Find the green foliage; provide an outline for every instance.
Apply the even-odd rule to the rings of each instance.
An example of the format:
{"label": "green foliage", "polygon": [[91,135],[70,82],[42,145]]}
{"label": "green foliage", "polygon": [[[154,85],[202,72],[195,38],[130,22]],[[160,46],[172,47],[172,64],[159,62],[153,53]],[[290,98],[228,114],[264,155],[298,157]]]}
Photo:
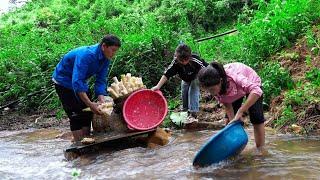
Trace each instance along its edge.
{"label": "green foliage", "polygon": [[275,127],[280,127],[280,128],[287,124],[296,122],[296,116],[291,106],[286,106],[281,115],[279,119],[276,119],[274,123],[277,126]]}
{"label": "green foliage", "polygon": [[319,31],[317,35],[317,29],[315,33],[311,28],[310,30],[308,30],[306,34],[307,45],[310,49],[311,47],[311,52],[315,55],[320,55],[319,52],[320,54],[320,35]]}
{"label": "green foliage", "polygon": [[250,23],[244,24],[238,24],[237,28],[240,33],[236,36],[227,36],[222,39],[215,39],[209,42],[203,43],[200,46],[212,46],[211,50],[215,55],[220,57],[226,61],[230,59],[243,62],[255,68],[260,69],[262,64],[268,57],[281,49],[281,48],[290,46],[295,41],[299,34],[304,32],[308,29],[311,22],[319,19],[319,15],[318,10],[320,6],[320,1],[310,1],[308,0],[300,1],[288,0],[290,1],[273,0],[267,4],[263,1],[254,1],[259,10],[255,13],[254,17],[250,19]]}
{"label": "green foliage", "polygon": [[[51,75],[54,68],[63,54],[76,47],[84,45],[88,45],[98,42],[103,35],[110,33],[118,35],[123,40],[123,45],[113,62],[110,77],[129,72],[136,76],[142,76],[145,83],[148,87],[152,87],[159,79],[167,65],[171,62],[174,50],[180,40],[187,42],[193,41],[192,32],[198,32],[197,27],[202,27],[205,21],[211,21],[219,16],[221,21],[214,23],[219,24],[225,16],[230,20],[240,12],[243,3],[229,0],[219,7],[219,13],[205,14],[209,11],[213,12],[212,8],[216,8],[216,4],[221,2],[212,0],[207,8],[207,1],[172,1],[164,0],[159,2],[147,1],[116,0],[112,1],[96,0],[37,0],[28,3],[22,8],[13,13],[9,13],[0,17],[1,24],[0,43],[0,81],[0,103],[3,104],[9,101],[23,98],[26,109],[44,107],[43,105],[48,104],[46,108],[53,108],[58,105],[55,95],[48,97],[48,93],[52,95],[51,82]],[[170,83],[162,90],[174,96],[178,91],[177,85]],[[38,96],[30,97],[26,95],[38,91],[44,92]],[[223,8],[229,8],[231,4],[234,12],[224,12]]]}
{"label": "green foliage", "polygon": [[239,29],[244,28],[243,33],[245,37],[243,40],[244,45],[244,49],[247,49],[246,53],[248,53],[247,59],[244,59],[244,61],[257,67],[264,59],[280,49],[285,46],[291,45],[291,44],[295,39],[300,32],[304,31],[310,22],[308,11],[312,10],[311,9],[308,2],[300,2],[296,4],[291,1],[281,2],[283,1],[272,1],[272,3],[267,7],[266,12],[261,12],[257,14],[255,18],[249,26],[251,28],[240,26]]}
{"label": "green foliage", "polygon": [[179,127],[182,127],[184,122],[187,120],[188,113],[186,112],[173,112],[170,114],[170,118],[173,123]]}
{"label": "green foliage", "polygon": [[81,174],[81,170],[79,169],[73,169],[71,173],[72,177],[73,180],[74,178],[74,180],[79,178],[80,174]]}
{"label": "green foliage", "polygon": [[197,37],[198,36],[205,31],[210,32],[215,31],[225,23],[234,21],[234,20],[241,11],[242,7],[246,4],[241,1],[233,0],[208,0],[190,1],[192,0],[184,1],[172,1],[166,0],[161,2],[162,3],[157,12],[160,21],[171,25],[174,29],[172,30],[179,32],[189,31]]}
{"label": "green foliage", "polygon": [[287,69],[282,68],[280,64],[276,62],[270,62],[264,64],[264,68],[259,72],[259,76],[261,77],[262,81],[262,85],[264,93],[264,100],[268,105],[271,99],[271,98],[276,96],[280,94],[281,90],[285,89],[289,89],[293,87],[293,82]]}
{"label": "green foliage", "polygon": [[290,59],[291,61],[295,61],[299,60],[299,54],[295,52],[286,52],[284,51],[283,53],[282,51],[278,57],[278,59]]}
{"label": "green foliage", "polygon": [[168,107],[169,110],[173,110],[177,108],[178,108],[181,103],[181,99],[179,98],[171,98],[170,100],[169,98]]}
{"label": "green foliage", "polygon": [[306,64],[306,65],[310,67],[311,65],[312,67],[312,62],[311,64],[312,59],[310,55],[306,55],[306,60],[305,58]]}
{"label": "green foliage", "polygon": [[[268,100],[274,95],[278,94],[282,88],[290,88],[290,80],[285,70],[280,69],[277,65],[270,65],[277,70],[271,68],[264,61],[272,54],[295,41],[296,37],[307,29],[310,24],[319,18],[320,1],[306,0],[297,1],[291,0],[286,1],[274,0],[270,1],[254,0],[251,4],[247,4],[243,1],[231,0],[198,0],[175,1],[165,0],[160,1],[120,0],[107,1],[101,0],[34,0],[16,11],[0,16],[0,104],[23,97],[27,108],[51,108],[59,106],[52,90],[51,76],[53,69],[63,55],[73,48],[99,42],[101,37],[108,33],[116,34],[122,39],[123,45],[113,61],[110,77],[129,72],[136,76],[142,76],[147,87],[151,87],[156,84],[162,74],[164,69],[172,60],[173,52],[179,41],[183,41],[191,46],[193,51],[197,51],[206,59],[217,59],[223,62],[240,61],[260,70],[264,84],[264,91]],[[195,38],[207,36],[211,33],[222,32],[233,27],[238,18],[237,28],[239,32],[236,36],[228,36],[204,42],[200,44],[195,44]],[[169,83],[163,89],[167,95],[175,97],[179,90],[177,84]],[[29,94],[40,90],[42,93],[29,98],[24,98]]]}
{"label": "green foliage", "polygon": [[318,86],[320,86],[320,69],[318,68],[314,68],[311,70],[312,71],[306,72],[306,78],[312,83]]}
{"label": "green foliage", "polygon": [[247,5],[246,4],[243,8],[242,12],[238,17],[238,22],[240,23],[247,24],[251,22],[253,20],[254,16],[254,11],[255,13],[254,9],[251,8]]}
{"label": "green foliage", "polygon": [[38,27],[43,28],[47,28],[47,27],[55,25],[54,23],[57,21],[58,17],[50,8],[46,7],[45,8],[41,8],[38,12],[37,14],[37,18],[36,22]]}
{"label": "green foliage", "polygon": [[283,105],[283,110],[282,110],[280,118],[279,118],[274,122],[275,126],[279,127],[283,127],[286,124],[290,124],[295,123],[298,119],[300,113],[304,113],[305,109],[303,109],[309,107],[310,104],[319,103],[320,101],[320,86],[311,83],[305,82],[298,82],[295,89],[292,89],[288,91],[284,94]]}
{"label": "green foliage", "polygon": [[305,92],[304,91],[300,91],[295,89],[293,89],[286,92],[285,97],[285,99],[284,100],[286,105],[299,106],[306,102]]}
{"label": "green foliage", "polygon": [[173,126],[173,124],[170,118],[168,117],[170,116],[166,116],[164,120],[161,124],[160,126],[163,128],[168,128]]}

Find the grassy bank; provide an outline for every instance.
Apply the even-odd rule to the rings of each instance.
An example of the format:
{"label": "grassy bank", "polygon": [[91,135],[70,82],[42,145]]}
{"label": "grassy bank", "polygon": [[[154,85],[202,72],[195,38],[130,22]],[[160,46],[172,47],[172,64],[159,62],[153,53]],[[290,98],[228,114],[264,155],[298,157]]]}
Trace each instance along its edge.
{"label": "grassy bank", "polygon": [[[34,0],[16,11],[0,16],[0,104],[3,105],[14,100],[20,100],[22,106],[25,110],[52,109],[59,107],[59,103],[51,83],[51,73],[63,54],[74,47],[96,43],[104,34],[111,33],[118,35],[123,40],[123,45],[113,62],[110,77],[117,76],[123,73],[131,72],[135,76],[142,76],[147,87],[153,86],[161,75],[165,66],[170,63],[174,49],[181,41],[188,44],[198,53],[208,61],[216,60],[223,63],[238,61],[243,62],[255,68],[263,79],[263,87],[265,95],[265,104],[268,104],[284,90],[291,93],[286,96],[301,97],[296,92],[299,88],[299,82],[293,80],[289,69],[281,64],[281,61],[275,61],[270,57],[285,48],[293,46],[297,39],[309,33],[311,26],[319,21],[320,13],[320,2],[312,0],[289,0],[285,1],[275,0],[268,1],[254,0],[247,4],[243,1],[227,0],[171,1],[167,0],[157,1],[135,1],[115,0],[111,1],[97,0]],[[197,39],[226,31],[235,28],[239,31],[231,35],[197,43]],[[169,97],[175,97],[179,91],[178,85],[171,82],[164,87],[165,95]],[[318,79],[318,69],[307,71],[305,76],[312,79]],[[310,90],[318,86],[311,81]],[[287,119],[290,113],[284,113],[283,117]]]}

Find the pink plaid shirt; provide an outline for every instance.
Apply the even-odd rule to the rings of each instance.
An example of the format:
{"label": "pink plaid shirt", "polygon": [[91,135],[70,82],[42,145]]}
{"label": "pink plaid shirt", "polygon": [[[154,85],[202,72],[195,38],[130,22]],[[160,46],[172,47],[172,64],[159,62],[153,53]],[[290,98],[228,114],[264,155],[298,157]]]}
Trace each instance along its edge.
{"label": "pink plaid shirt", "polygon": [[261,88],[261,80],[257,73],[251,68],[248,66],[242,63],[231,63],[229,64],[223,65],[227,75],[227,80],[229,84],[226,94],[222,95],[218,95],[214,97],[221,103],[231,103],[251,93],[258,94],[256,95],[261,96],[263,92]]}

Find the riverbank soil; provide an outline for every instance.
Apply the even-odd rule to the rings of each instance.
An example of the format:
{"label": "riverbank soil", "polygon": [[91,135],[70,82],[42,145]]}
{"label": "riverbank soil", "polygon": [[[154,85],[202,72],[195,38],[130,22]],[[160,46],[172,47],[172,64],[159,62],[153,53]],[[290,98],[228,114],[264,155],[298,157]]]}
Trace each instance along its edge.
{"label": "riverbank soil", "polygon": [[[291,76],[295,84],[301,83],[302,84],[301,88],[305,87],[308,82],[306,76],[306,72],[316,69],[320,70],[320,47],[312,46],[308,45],[308,38],[305,36],[297,41],[295,45],[291,48],[285,50],[271,58],[275,61],[278,61],[283,67],[288,69]],[[298,104],[299,105],[293,104],[291,106],[296,117],[295,125],[302,128],[304,130],[299,131],[298,134],[307,134],[311,133],[320,134],[320,111],[319,92],[320,88],[318,87],[315,91],[312,89],[309,90],[303,89],[303,92],[312,96],[315,97],[311,102]],[[267,125],[274,126],[273,121],[279,118],[282,114],[286,106],[285,95],[286,92],[284,90],[278,97],[274,97],[270,105],[270,114],[272,114],[271,118],[267,124]],[[294,124],[287,123],[282,126],[277,128],[283,132],[294,132],[290,127]],[[320,39],[320,30],[315,25],[312,29],[313,39]],[[297,88],[296,91],[300,91]]]}
{"label": "riverbank soil", "polygon": [[0,115],[0,131],[5,130],[19,130],[31,128],[39,128],[60,127],[69,127],[69,122],[67,118],[65,117],[61,119],[57,119],[56,116],[56,112],[52,111],[53,112],[42,112],[24,113],[16,111],[9,109],[5,109],[7,110],[2,111]]}
{"label": "riverbank soil", "polygon": [[[0,117],[0,131],[5,130],[18,130],[32,128],[51,128],[49,127],[69,128],[69,122],[68,118],[64,115],[60,120],[56,116],[56,112],[54,111],[40,112],[24,113],[14,109],[6,109],[1,112]],[[196,130],[205,129],[221,129],[224,125],[224,118],[225,114],[223,108],[213,99],[215,98],[211,98],[205,101],[201,101],[200,106],[200,111],[197,116],[198,122],[192,123],[183,127],[186,129]]]}

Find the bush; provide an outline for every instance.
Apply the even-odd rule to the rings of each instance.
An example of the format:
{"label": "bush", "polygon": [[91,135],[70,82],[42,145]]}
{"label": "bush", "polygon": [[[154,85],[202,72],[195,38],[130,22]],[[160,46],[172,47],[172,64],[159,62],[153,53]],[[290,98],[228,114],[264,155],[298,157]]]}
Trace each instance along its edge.
{"label": "bush", "polygon": [[[33,98],[32,106],[36,108],[41,104],[54,102],[55,96],[47,97],[50,93],[52,72],[62,55],[73,48],[98,42],[103,35],[110,33],[117,35],[122,39],[123,45],[113,62],[110,77],[124,73],[131,72],[135,75],[141,75],[149,88],[157,83],[166,65],[171,62],[173,52],[179,41],[183,41],[191,46],[194,51],[198,51],[205,59],[216,59],[226,62],[237,60],[259,69],[263,67],[266,58],[283,47],[293,42],[300,32],[304,32],[308,25],[319,17],[320,2],[305,0],[299,2],[292,0],[285,1],[275,0],[269,2],[261,1],[255,1],[247,6],[245,17],[253,17],[244,24],[238,24],[239,35],[235,36],[229,36],[195,45],[195,38],[209,35],[222,27],[231,28],[245,5],[244,1],[228,0],[172,1],[168,0],[156,1],[142,1],[116,0],[112,1],[94,0],[36,0],[15,12],[0,17],[1,24],[0,29],[0,76],[0,103],[26,96],[32,92],[41,91],[45,93]],[[268,100],[280,91],[279,87],[284,88],[289,87],[289,80],[284,70],[280,69],[273,70],[267,66],[261,73],[264,84],[264,90]],[[169,96],[175,97],[179,91],[179,85],[172,83],[164,87]],[[250,12],[251,7],[259,10],[254,13]]]}
{"label": "bush", "polygon": [[293,82],[287,69],[282,68],[280,64],[276,62],[269,62],[271,63],[266,63],[265,62],[264,67],[259,73],[259,74],[262,80],[262,86],[264,93],[264,101],[268,104],[272,98],[280,94],[281,90],[285,89],[289,89],[293,88]]}
{"label": "bush", "polygon": [[280,128],[284,126],[284,125],[288,125],[288,124],[296,122],[297,119],[294,110],[293,112],[293,108],[290,106],[286,106],[282,112],[280,118],[275,120],[274,122],[275,126]]}
{"label": "bush", "polygon": [[306,73],[306,79],[307,79],[312,83],[318,86],[320,86],[320,69],[318,68],[313,68],[311,71],[307,72]]}

